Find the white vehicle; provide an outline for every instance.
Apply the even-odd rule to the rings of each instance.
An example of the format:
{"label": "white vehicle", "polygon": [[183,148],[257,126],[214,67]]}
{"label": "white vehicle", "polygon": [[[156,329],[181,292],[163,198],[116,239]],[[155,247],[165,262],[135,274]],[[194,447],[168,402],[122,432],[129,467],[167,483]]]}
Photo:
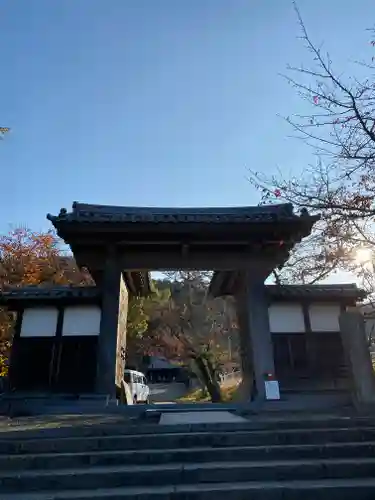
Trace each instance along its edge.
{"label": "white vehicle", "polygon": [[143,373],[133,370],[124,369],[124,381],[128,384],[133,400],[133,404],[143,403],[148,404],[149,402],[150,389],[147,383],[146,377]]}

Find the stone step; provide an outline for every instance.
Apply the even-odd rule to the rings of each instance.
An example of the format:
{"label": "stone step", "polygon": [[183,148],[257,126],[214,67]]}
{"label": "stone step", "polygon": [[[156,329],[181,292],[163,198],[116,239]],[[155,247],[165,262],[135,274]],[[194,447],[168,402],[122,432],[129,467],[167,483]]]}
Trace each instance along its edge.
{"label": "stone step", "polygon": [[368,458],[375,457],[375,442],[366,442],[332,443],[313,445],[242,446],[218,448],[206,447],[184,448],[105,451],[95,451],[87,453],[60,453],[42,454],[0,455],[0,471],[56,470],[66,468],[77,469],[90,466],[149,465],[181,463],[181,464],[209,462],[214,458],[216,462],[236,460],[237,462],[242,461],[296,460],[301,459]]}
{"label": "stone step", "polygon": [[302,481],[260,482],[211,483],[201,484],[157,486],[129,487],[89,490],[76,490],[49,492],[28,493],[2,494],[1,500],[88,500],[92,499],[105,500],[231,500],[299,500],[354,500],[373,500],[375,496],[375,478],[357,480],[347,479],[334,480],[330,479],[315,481]]}
{"label": "stone step", "polygon": [[100,450],[128,450],[177,448],[202,447],[248,446],[261,445],[265,446],[276,445],[323,444],[333,442],[354,442],[375,441],[375,427],[367,427],[357,428],[344,427],[340,428],[297,429],[240,431],[235,430],[231,432],[218,431],[196,432],[171,432],[158,434],[116,435],[93,437],[77,437],[26,439],[6,439],[0,440],[0,455],[20,453],[24,454],[51,453],[57,452],[62,453],[88,452]]}
{"label": "stone step", "polygon": [[[303,429],[310,428],[314,429],[325,428],[333,428],[350,427],[354,428],[375,426],[375,418],[371,417],[359,417],[355,418],[347,417],[317,418],[304,419],[290,418],[286,419],[266,418],[255,418],[243,422],[229,423],[213,423],[198,424],[168,425],[150,424],[137,421],[124,422],[112,424],[105,423],[98,425],[87,425],[77,422],[75,427],[68,426],[64,427],[43,429],[43,437],[70,437],[79,436],[83,437],[127,434],[158,434],[169,433],[216,431],[230,432],[234,430],[246,430]],[[40,438],[40,429],[22,431],[22,439],[36,437]],[[19,431],[8,431],[0,434],[1,439],[12,439],[19,437]],[[96,418],[100,418],[99,414]]]}
{"label": "stone step", "polygon": [[[314,429],[325,428],[350,428],[375,427],[375,418],[371,417],[318,417],[301,419],[292,416],[286,419],[270,418],[265,417],[261,418],[257,417],[247,421],[232,423],[199,424],[167,425],[151,424],[140,422],[125,421],[120,423],[111,424],[105,423],[88,425],[77,421],[74,427],[70,426],[43,429],[43,436],[40,429],[22,431],[22,439],[57,437],[89,437],[113,435],[129,435],[174,433],[205,432],[215,432],[220,431],[225,432],[259,430],[302,429],[310,428]],[[19,438],[20,434],[19,430],[11,431],[7,430],[6,432],[0,432],[0,440]]]}
{"label": "stone step", "polygon": [[21,472],[4,472],[0,474],[1,494],[23,491],[32,492],[42,491],[91,489],[129,487],[139,487],[143,485],[165,486],[169,485],[236,482],[247,481],[278,481],[307,480],[372,478],[375,474],[375,458],[348,459],[256,461],[250,462],[211,462],[196,464],[175,464],[97,467],[74,469],[25,471]]}

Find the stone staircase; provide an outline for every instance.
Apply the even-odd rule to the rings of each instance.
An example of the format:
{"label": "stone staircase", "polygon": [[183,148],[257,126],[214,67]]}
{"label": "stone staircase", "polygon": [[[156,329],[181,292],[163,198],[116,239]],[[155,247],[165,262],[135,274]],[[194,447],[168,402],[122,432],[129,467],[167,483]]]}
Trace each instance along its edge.
{"label": "stone staircase", "polygon": [[338,499],[373,500],[375,496],[375,419],[368,417],[280,417],[259,417],[236,424],[215,424],[164,426],[145,423],[122,425],[118,424],[25,432],[15,432],[0,439],[0,500],[85,500],[89,499],[112,500],[160,500],[164,499],[183,500],[238,500],[302,500]]}

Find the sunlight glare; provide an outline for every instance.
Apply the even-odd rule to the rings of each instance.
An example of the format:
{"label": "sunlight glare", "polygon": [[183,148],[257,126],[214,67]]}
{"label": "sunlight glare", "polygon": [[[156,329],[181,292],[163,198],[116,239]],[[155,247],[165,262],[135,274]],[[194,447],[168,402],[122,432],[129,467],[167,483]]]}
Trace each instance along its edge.
{"label": "sunlight glare", "polygon": [[355,251],[355,260],[358,264],[363,265],[369,263],[371,263],[373,258],[372,251],[371,249],[364,247],[360,248]]}

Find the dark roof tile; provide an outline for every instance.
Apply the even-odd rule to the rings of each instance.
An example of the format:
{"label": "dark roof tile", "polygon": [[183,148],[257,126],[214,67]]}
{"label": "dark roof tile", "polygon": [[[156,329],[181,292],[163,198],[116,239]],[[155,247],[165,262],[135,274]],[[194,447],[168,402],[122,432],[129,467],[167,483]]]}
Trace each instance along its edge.
{"label": "dark roof tile", "polygon": [[294,297],[324,299],[328,299],[332,297],[338,298],[341,297],[346,298],[363,299],[367,295],[365,291],[359,288],[354,284],[317,284],[315,285],[267,285],[267,292],[271,297],[280,298]]}
{"label": "dark roof tile", "polygon": [[316,216],[309,216],[306,210],[302,210],[300,216],[294,213],[292,204],[287,204],[241,207],[188,208],[129,207],[84,204],[75,202],[71,213],[62,208],[58,216],[48,214],[47,218],[54,224],[69,222],[92,222],[153,223],[259,223],[285,221],[294,221],[306,219],[311,224],[320,218]]}
{"label": "dark roof tile", "polygon": [[26,286],[28,287],[15,288],[11,288],[0,293],[0,304],[12,300],[32,300],[39,299],[54,300],[62,298],[92,298],[94,299],[100,297],[100,291],[98,287],[94,286],[56,286],[52,287],[32,286]]}
{"label": "dark roof tile", "polygon": [[[270,284],[266,286],[269,296],[276,299],[301,298],[316,300],[322,299],[323,301],[342,298],[356,300],[364,299],[367,294],[364,290],[358,288],[356,284],[316,284],[312,285],[294,284],[276,285]],[[235,271],[222,271],[215,272],[210,284],[210,293],[215,297],[234,294],[239,285],[240,273]]]}

